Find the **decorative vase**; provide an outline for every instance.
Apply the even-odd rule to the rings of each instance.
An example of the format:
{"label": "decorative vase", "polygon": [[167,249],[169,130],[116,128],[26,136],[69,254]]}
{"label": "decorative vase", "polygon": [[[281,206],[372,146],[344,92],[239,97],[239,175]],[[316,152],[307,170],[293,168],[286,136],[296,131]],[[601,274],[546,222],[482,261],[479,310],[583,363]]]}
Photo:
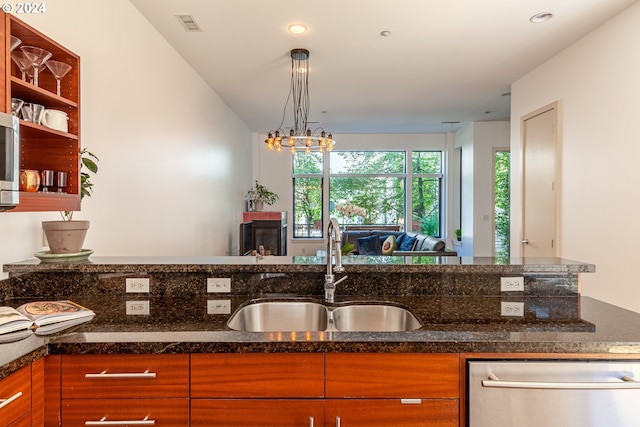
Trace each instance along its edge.
{"label": "decorative vase", "polygon": [[255,211],[260,212],[262,211],[264,206],[264,203],[265,202],[256,200],[255,202],[254,200],[254,207]]}
{"label": "decorative vase", "polygon": [[21,191],[32,192],[37,192],[39,188],[40,184],[40,172],[36,170],[32,170],[22,169],[19,175],[19,187]]}
{"label": "decorative vase", "polygon": [[43,221],[42,225],[52,254],[61,254],[78,253],[82,251],[85,237],[91,221]]}

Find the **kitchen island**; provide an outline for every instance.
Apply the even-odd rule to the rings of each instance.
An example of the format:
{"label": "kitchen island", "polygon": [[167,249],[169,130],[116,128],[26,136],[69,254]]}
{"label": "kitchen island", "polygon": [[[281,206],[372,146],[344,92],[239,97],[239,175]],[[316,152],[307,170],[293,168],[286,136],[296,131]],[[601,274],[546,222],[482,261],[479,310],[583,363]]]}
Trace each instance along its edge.
{"label": "kitchen island", "polygon": [[[86,263],[41,263],[35,259],[4,266],[11,276],[0,285],[5,295],[4,304],[15,306],[32,299],[71,299],[97,312],[90,322],[47,337],[32,336],[17,342],[0,344],[0,360],[3,378],[43,357],[64,372],[65,360],[72,366],[89,357],[136,358],[188,357],[170,362],[176,366],[191,364],[191,390],[206,389],[190,398],[204,421],[211,415],[205,402],[219,392],[208,389],[211,379],[201,385],[195,372],[213,373],[220,364],[239,367],[239,372],[252,371],[251,378],[265,374],[272,383],[279,369],[308,381],[309,366],[320,368],[318,390],[331,389],[333,372],[340,372],[343,365],[355,372],[367,372],[359,377],[364,381],[392,359],[408,371],[393,371],[393,380],[405,378],[415,384],[417,372],[430,371],[434,363],[448,376],[435,382],[455,385],[434,395],[416,389],[415,395],[434,399],[428,413],[444,413],[454,426],[464,416],[464,392],[459,393],[458,378],[464,379],[464,361],[470,358],[580,358],[595,359],[640,358],[640,315],[579,294],[580,274],[595,272],[594,265],[559,259],[529,260],[501,260],[489,258],[419,257],[352,257],[344,261],[348,278],[337,286],[335,307],[354,301],[363,303],[384,302],[408,308],[423,325],[415,330],[399,332],[343,332],[332,330],[316,331],[246,332],[231,330],[226,323],[235,310],[254,301],[295,299],[323,303],[324,258],[309,257],[243,257],[149,258],[93,257]],[[230,293],[207,293],[207,278],[230,278]],[[524,290],[515,292],[501,292],[500,277],[523,278]],[[149,279],[149,292],[126,292],[126,279]],[[328,405],[337,403],[331,399],[359,391],[343,391],[340,381],[339,391],[313,394]],[[503,302],[522,303],[523,316],[504,316]],[[369,398],[393,398],[373,391]],[[352,361],[349,357],[358,355],[366,358]],[[251,399],[271,396],[249,395]],[[420,380],[428,384],[431,377]]]}

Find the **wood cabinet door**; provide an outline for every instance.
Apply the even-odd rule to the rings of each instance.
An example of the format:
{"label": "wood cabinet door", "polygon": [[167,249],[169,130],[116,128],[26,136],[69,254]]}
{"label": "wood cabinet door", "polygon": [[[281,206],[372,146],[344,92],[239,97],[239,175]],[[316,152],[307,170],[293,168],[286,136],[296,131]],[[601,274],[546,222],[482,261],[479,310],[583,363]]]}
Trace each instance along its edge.
{"label": "wood cabinet door", "polygon": [[92,425],[96,426],[103,425],[138,425],[171,426],[189,426],[189,401],[187,397],[182,399],[89,399],[65,400],[62,404],[62,427],[84,427]]}
{"label": "wood cabinet door", "polygon": [[169,354],[165,355],[62,355],[62,399],[119,398],[129,398],[189,397],[189,356],[185,354]]}
{"label": "wood cabinet door", "polygon": [[458,409],[459,401],[455,399],[417,399],[404,403],[399,399],[327,399],[326,404],[326,426],[353,427],[357,426],[378,427],[419,427],[431,426],[446,427],[458,427]]}
{"label": "wood cabinet door", "polygon": [[316,398],[324,396],[324,355],[319,353],[297,353],[293,354],[191,354],[191,398]]}
{"label": "wood cabinet door", "polygon": [[0,425],[8,425],[17,420],[25,414],[30,412],[32,395],[31,390],[31,366],[26,366],[0,381]]}
{"label": "wood cabinet door", "polygon": [[284,427],[293,426],[300,427],[304,426],[319,427],[324,426],[324,402],[320,400],[306,400],[292,399],[280,400],[246,399],[242,400],[192,399],[191,404],[191,427],[227,426],[232,427],[242,426],[263,427]]}
{"label": "wood cabinet door", "polygon": [[331,398],[345,397],[358,398],[459,398],[459,356],[455,354],[387,354],[331,353],[326,355],[326,397]]}

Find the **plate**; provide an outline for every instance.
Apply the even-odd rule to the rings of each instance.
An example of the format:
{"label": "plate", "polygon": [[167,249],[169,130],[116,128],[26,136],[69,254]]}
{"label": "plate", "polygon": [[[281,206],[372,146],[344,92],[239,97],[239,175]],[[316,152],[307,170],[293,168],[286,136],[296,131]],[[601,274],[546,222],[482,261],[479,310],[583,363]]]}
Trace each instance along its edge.
{"label": "plate", "polygon": [[74,253],[54,254],[49,251],[44,251],[36,253],[34,256],[38,258],[43,262],[71,262],[86,261],[93,252],[93,250],[87,249],[82,249],[80,252]]}

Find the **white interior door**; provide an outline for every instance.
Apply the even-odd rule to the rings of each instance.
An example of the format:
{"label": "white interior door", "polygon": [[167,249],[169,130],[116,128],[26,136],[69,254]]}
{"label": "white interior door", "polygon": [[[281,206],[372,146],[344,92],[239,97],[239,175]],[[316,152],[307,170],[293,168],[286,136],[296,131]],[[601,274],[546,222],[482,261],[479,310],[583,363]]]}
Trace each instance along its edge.
{"label": "white interior door", "polygon": [[557,257],[558,242],[557,237],[557,109],[555,104],[524,117],[522,125],[523,133],[523,202],[522,257]]}

